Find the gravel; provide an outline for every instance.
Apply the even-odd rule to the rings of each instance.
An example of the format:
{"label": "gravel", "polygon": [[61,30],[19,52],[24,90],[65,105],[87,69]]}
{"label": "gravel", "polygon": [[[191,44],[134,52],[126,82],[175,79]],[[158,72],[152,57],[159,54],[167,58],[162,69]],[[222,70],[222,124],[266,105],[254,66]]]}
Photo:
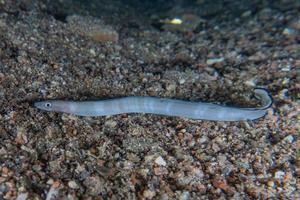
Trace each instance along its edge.
{"label": "gravel", "polygon": [[[214,1],[167,1],[161,6],[156,6],[150,1],[133,1],[127,4],[121,1],[94,1],[84,4],[80,1],[68,0],[9,1],[5,0],[0,3],[0,199],[188,199],[299,199],[300,181],[299,143],[300,97],[299,71],[300,67],[300,26],[299,1],[294,0],[260,1],[227,1]],[[126,96],[154,96],[195,101],[218,102],[250,107],[258,105],[258,101],[252,98],[253,87],[262,87],[269,90],[275,102],[265,117],[256,121],[234,122],[215,122],[141,114],[130,114],[102,117],[80,117],[64,114],[43,112],[32,107],[33,102],[46,99],[70,99],[74,100],[105,99]],[[183,19],[183,25],[170,24],[175,17]]]}

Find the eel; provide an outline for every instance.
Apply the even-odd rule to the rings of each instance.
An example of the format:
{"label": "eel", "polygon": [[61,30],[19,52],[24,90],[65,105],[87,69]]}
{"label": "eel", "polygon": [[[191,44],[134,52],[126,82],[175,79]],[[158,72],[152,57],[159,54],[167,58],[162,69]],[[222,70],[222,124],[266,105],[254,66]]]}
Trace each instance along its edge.
{"label": "eel", "polygon": [[217,104],[200,102],[192,102],[180,100],[151,97],[126,97],[113,99],[94,101],[72,101],[52,100],[36,102],[34,104],[35,107],[46,111],[51,111],[67,113],[80,116],[101,116],[114,115],[128,113],[147,113],[161,115],[182,117],[192,119],[219,121],[234,121],[253,120],[261,118],[266,114],[267,110],[272,104],[272,98],[265,89],[257,88],[254,91],[256,97],[260,98],[262,102],[261,107],[253,108],[247,108],[231,107]]}

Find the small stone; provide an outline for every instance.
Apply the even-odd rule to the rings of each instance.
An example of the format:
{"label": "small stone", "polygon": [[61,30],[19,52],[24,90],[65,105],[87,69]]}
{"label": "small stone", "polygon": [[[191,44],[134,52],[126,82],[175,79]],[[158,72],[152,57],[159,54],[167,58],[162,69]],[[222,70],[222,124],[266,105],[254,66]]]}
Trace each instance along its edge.
{"label": "small stone", "polygon": [[94,49],[90,49],[89,51],[92,56],[96,56],[96,53]]}
{"label": "small stone", "polygon": [[274,177],[278,179],[283,179],[285,175],[285,172],[283,171],[278,170],[280,171],[275,172]]}
{"label": "small stone", "polygon": [[249,11],[244,11],[246,12],[242,13],[242,17],[245,18],[251,16],[252,12],[251,10],[247,10]]}
{"label": "small stone", "polygon": [[205,194],[207,191],[207,189],[205,185],[203,184],[198,184],[200,185],[196,185],[198,186],[196,187],[198,192],[201,194]]}
{"label": "small stone", "polygon": [[287,98],[288,94],[287,96],[288,90],[289,89],[282,89],[279,93],[279,95],[278,93],[279,98],[283,100]]}
{"label": "small stone", "polygon": [[267,183],[268,187],[269,187],[273,188],[275,185],[276,184],[272,181],[268,181]]}
{"label": "small stone", "polygon": [[60,181],[54,181],[52,185],[52,187],[56,188],[60,187],[61,184]]}
{"label": "small stone", "polygon": [[68,185],[71,189],[78,189],[78,186],[76,182],[74,181],[70,181],[69,180]]}
{"label": "small stone", "polygon": [[207,60],[206,63],[206,64],[211,65],[216,64],[214,63],[219,63],[224,61],[224,58],[222,57],[220,58],[212,58]]}
{"label": "small stone", "polygon": [[7,167],[3,167],[2,170],[2,177],[8,177],[10,172],[10,171]]}
{"label": "small stone", "polygon": [[0,194],[1,192],[1,184],[5,182],[6,180],[6,178],[0,176]]}
{"label": "small stone", "polygon": [[160,156],[156,158],[154,162],[158,165],[161,166],[166,166],[167,162],[166,164],[166,161]]}
{"label": "small stone", "polygon": [[182,193],[179,197],[180,200],[186,200],[190,199],[190,193],[187,191],[186,191],[182,192]]}
{"label": "small stone", "polygon": [[26,131],[24,127],[17,127],[17,138],[16,136],[15,141],[17,144],[21,144],[22,145],[28,142],[27,136],[26,135]]}
{"label": "small stone", "polygon": [[233,187],[229,186],[226,180],[222,180],[214,179],[213,182],[213,186],[215,187],[223,190],[230,195],[234,194],[235,191]]}
{"label": "small stone", "polygon": [[105,126],[112,128],[115,128],[117,126],[117,122],[112,120],[107,121],[105,122]]}
{"label": "small stone", "polygon": [[204,174],[202,170],[198,168],[192,168],[192,172],[191,170],[192,174],[192,176],[198,179],[203,179],[204,178]]}
{"label": "small stone", "polygon": [[161,27],[165,30],[172,31],[189,32],[193,32],[199,25],[199,24],[204,22],[205,21],[198,16],[194,14],[190,13],[185,13],[187,14],[183,14],[180,18],[178,17],[171,19],[160,20],[160,21],[165,24]]}
{"label": "small stone", "polygon": [[284,78],[282,82],[282,85],[287,85],[290,81],[290,79],[288,78]]}
{"label": "small stone", "polygon": [[288,135],[290,136],[287,136],[283,139],[289,143],[293,143],[294,142],[294,138],[293,135]]}
{"label": "small stone", "polygon": [[176,89],[176,84],[171,84],[167,85],[166,89],[168,90],[166,91],[175,91]]}
{"label": "small stone", "polygon": [[250,79],[246,81],[245,82],[246,85],[248,86],[255,87],[256,85],[257,80],[256,80],[252,78],[253,79]]}
{"label": "small stone", "polygon": [[105,181],[104,179],[97,176],[91,176],[87,178],[83,181],[83,184],[86,188],[88,193],[93,196],[97,196],[103,192],[105,191],[106,186]]}
{"label": "small stone", "polygon": [[[293,177],[293,176],[292,172],[287,172],[284,178],[286,180],[284,181],[289,181],[291,184]],[[295,180],[295,179],[294,178],[294,180]]]}
{"label": "small stone", "polygon": [[153,162],[154,158],[155,155],[148,155],[144,157],[144,160],[146,163]]}
{"label": "small stone", "polygon": [[166,168],[162,167],[155,167],[154,170],[154,174],[157,176],[164,175],[168,174],[168,170]]}
{"label": "small stone", "polygon": [[28,196],[28,193],[20,193],[17,198],[17,200],[26,200]]}
{"label": "small stone", "polygon": [[184,79],[180,79],[179,82],[181,84],[183,84],[187,81]]}
{"label": "small stone", "polygon": [[55,199],[56,199],[59,192],[59,187],[57,187],[53,184],[50,188],[48,192],[47,191],[46,200]]}
{"label": "small stone", "polygon": [[49,179],[46,183],[49,185],[52,185],[54,181],[53,179]]}
{"label": "small stone", "polygon": [[208,141],[208,137],[207,136],[203,136],[197,141],[201,144],[206,143]]}
{"label": "small stone", "polygon": [[288,64],[284,66],[281,68],[281,71],[283,71],[287,72],[291,71],[292,65],[290,64]]}
{"label": "small stone", "polygon": [[179,24],[177,25],[182,24],[182,20],[179,18],[175,18],[169,21],[171,24]]}
{"label": "small stone", "polygon": [[296,31],[293,29],[289,28],[285,28],[282,33],[283,35],[287,35],[287,36],[295,34]]}
{"label": "small stone", "polygon": [[144,190],[143,193],[143,197],[147,199],[151,199],[155,196],[155,192],[150,190]]}

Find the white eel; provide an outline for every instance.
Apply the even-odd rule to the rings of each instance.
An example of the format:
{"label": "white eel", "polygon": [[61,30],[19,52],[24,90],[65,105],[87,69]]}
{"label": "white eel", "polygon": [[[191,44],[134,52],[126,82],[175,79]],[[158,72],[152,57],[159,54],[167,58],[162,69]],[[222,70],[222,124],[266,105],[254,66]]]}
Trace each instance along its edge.
{"label": "white eel", "polygon": [[267,110],[272,104],[272,98],[266,90],[262,89],[255,89],[254,92],[262,101],[262,106],[257,108],[244,108],[232,107],[209,103],[195,102],[191,102],[179,100],[167,99],[151,97],[127,97],[107,100],[91,101],[69,101],[55,100],[43,101],[34,103],[35,107],[43,110],[67,113],[82,116],[101,116],[114,115],[126,113],[148,113],[162,115],[183,117],[193,119],[220,121],[231,121],[254,120],[262,117],[266,114]]}

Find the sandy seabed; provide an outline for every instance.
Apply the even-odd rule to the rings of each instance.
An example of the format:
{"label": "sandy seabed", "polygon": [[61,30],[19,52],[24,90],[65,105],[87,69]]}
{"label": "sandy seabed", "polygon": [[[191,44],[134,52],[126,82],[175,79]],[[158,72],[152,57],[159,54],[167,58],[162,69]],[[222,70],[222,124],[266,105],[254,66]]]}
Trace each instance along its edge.
{"label": "sandy seabed", "polygon": [[[300,153],[299,131],[300,63],[300,2],[295,0],[260,1],[214,1],[191,1],[189,5],[183,1],[165,1],[165,5],[158,6],[148,0],[142,3],[137,1],[90,1],[87,5],[74,0],[34,1],[29,0],[17,1],[1,0],[0,5],[0,199],[210,199],[299,199]],[[127,114],[103,117],[81,117],[65,114],[44,112],[33,107],[32,102],[48,99],[69,99],[76,100],[105,99],[126,96],[152,96],[197,101],[216,102],[249,107],[258,106],[259,102],[252,97],[254,87],[262,87],[269,90],[275,102],[265,117],[256,121],[233,122],[219,122],[195,120],[146,114]],[[181,23],[171,21],[176,17]]]}

